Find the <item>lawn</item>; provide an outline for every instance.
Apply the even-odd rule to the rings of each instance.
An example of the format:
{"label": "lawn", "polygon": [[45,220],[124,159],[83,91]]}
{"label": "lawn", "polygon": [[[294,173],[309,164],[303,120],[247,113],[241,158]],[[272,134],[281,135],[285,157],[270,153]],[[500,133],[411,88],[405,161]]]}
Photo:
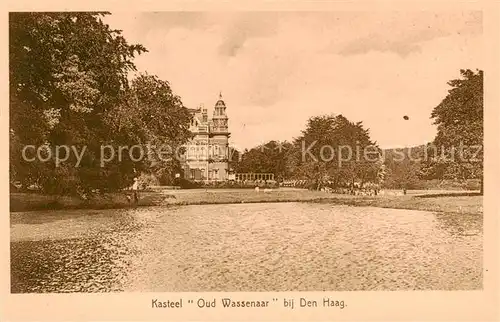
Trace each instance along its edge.
{"label": "lawn", "polygon": [[[141,192],[139,206],[158,206],[181,205],[211,204],[252,203],[287,202],[305,202],[326,203],[359,206],[366,206],[386,208],[408,209],[454,213],[483,214],[483,197],[476,192],[452,191],[409,191],[407,195],[356,196],[298,189],[290,189],[285,188],[268,191],[256,191],[248,189],[201,189],[179,190],[167,190],[155,192]],[[85,201],[74,197],[48,196],[29,193],[10,193],[10,211],[25,211],[53,209],[85,209],[122,208],[134,206],[127,199],[125,193],[117,193],[101,196]]]}

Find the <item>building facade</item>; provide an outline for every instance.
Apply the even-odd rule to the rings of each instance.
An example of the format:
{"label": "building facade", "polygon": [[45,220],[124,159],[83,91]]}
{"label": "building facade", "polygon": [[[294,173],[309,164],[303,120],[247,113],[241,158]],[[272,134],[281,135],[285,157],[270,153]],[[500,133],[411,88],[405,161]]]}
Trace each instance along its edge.
{"label": "building facade", "polygon": [[228,142],[230,135],[228,127],[228,118],[226,112],[226,106],[221,94],[219,94],[219,100],[215,103],[213,114],[211,118],[208,117],[208,111],[205,107],[200,107],[196,109],[189,109],[192,116],[192,121],[190,126],[190,130],[194,135],[193,139],[186,145],[186,150],[183,167],[185,179],[196,181],[227,181],[230,175],[229,160],[229,144]]}

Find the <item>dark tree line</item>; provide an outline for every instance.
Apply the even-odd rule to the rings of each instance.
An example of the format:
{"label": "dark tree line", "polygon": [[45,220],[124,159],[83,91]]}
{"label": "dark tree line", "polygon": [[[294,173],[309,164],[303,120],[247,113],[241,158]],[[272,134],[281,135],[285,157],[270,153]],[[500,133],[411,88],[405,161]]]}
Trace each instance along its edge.
{"label": "dark tree line", "polygon": [[[355,123],[348,120],[343,116],[324,115],[310,118],[301,136],[290,142],[280,142],[272,141],[244,152],[241,161],[234,167],[241,172],[271,172],[276,174],[278,179],[303,179],[315,183],[318,187],[325,182],[329,182],[336,186],[352,185],[355,180],[360,183],[373,182],[392,188],[405,190],[415,188],[420,180],[441,179],[451,179],[464,182],[468,179],[480,179],[482,193],[483,165],[483,71],[460,70],[461,78],[449,81],[450,90],[440,104],[434,108],[430,117],[437,126],[437,134],[433,142],[410,148],[381,150],[371,140],[368,130],[364,128],[361,122]],[[373,156],[379,153],[380,159],[353,158],[339,163],[339,159],[345,160],[347,151],[342,151],[341,146],[350,146],[352,151],[372,146]],[[322,159],[318,158],[324,146],[332,147],[336,154],[330,161],[328,156]],[[309,151],[316,159],[307,154],[304,160],[302,152],[305,150]],[[324,148],[322,154],[329,153],[330,148]]]}
{"label": "dark tree line", "polygon": [[[172,150],[162,150],[160,159],[157,145],[168,144],[172,149],[182,145],[192,136],[189,131],[190,115],[179,97],[173,93],[168,82],[151,75],[141,75],[129,82],[128,73],[135,70],[134,57],[148,51],[142,45],[128,43],[119,30],[112,29],[101,20],[108,13],[78,12],[58,13],[9,13],[10,140],[10,180],[25,187],[36,185],[46,193],[75,193],[95,190],[108,191],[121,189],[130,185],[138,173],[150,173],[167,185],[176,173],[180,172],[180,165]],[[300,136],[289,142],[272,141],[244,152],[232,151],[231,166],[237,172],[274,173],[277,180],[302,179],[310,181],[318,188],[323,185],[346,186],[371,182],[381,183],[406,190],[418,180],[450,178],[458,180],[483,179],[483,71],[460,70],[461,77],[448,82],[450,88],[446,96],[430,115],[437,127],[437,134],[433,142],[411,151],[424,156],[419,162],[408,158],[396,159],[393,152],[380,150],[361,122],[353,122],[341,115],[323,115],[310,118]],[[22,157],[23,146],[44,147],[38,151],[43,158],[54,154],[58,146],[71,146],[81,152],[84,146],[85,152],[80,159],[73,153],[69,153],[66,161],[57,165],[51,160],[44,162],[29,162]],[[148,157],[137,161],[137,152],[123,154],[102,164],[102,146],[129,146],[149,144]],[[369,149],[370,159],[358,154]]]}
{"label": "dark tree line", "polygon": [[[265,172],[274,173],[278,180],[294,179],[299,180],[304,179],[311,183],[311,188],[318,189],[327,185],[335,187],[346,186],[352,186],[356,182],[364,183],[378,181],[378,175],[381,168],[380,149],[370,138],[368,130],[364,128],[361,122],[354,123],[341,115],[324,115],[310,118],[302,135],[296,138],[291,142],[282,142],[272,141],[243,153],[241,162],[237,166],[238,172]],[[367,151],[368,157],[363,154]]]}
{"label": "dark tree line", "polygon": [[[101,147],[106,145],[121,146],[130,146],[162,141],[177,144],[185,142],[190,136],[188,129],[190,117],[180,98],[173,93],[168,83],[150,75],[142,75],[130,82],[127,77],[130,71],[137,70],[132,59],[148,50],[139,44],[129,44],[119,30],[113,30],[101,20],[107,13],[91,13],[64,12],[60,13],[9,13],[10,136],[10,181],[19,183],[25,187],[36,184],[44,193],[73,193],[90,191],[96,189],[103,191],[120,189],[129,185],[138,172],[150,172],[159,171],[167,177],[179,164],[165,156],[160,162],[154,158],[145,158],[137,163],[135,154],[123,153],[121,160],[112,160],[101,167]],[[55,154],[57,146],[75,147],[79,151],[86,150],[76,168],[77,160],[73,152],[67,161],[56,166],[53,162],[27,162],[21,153],[26,145],[45,146],[39,153],[44,158]]]}

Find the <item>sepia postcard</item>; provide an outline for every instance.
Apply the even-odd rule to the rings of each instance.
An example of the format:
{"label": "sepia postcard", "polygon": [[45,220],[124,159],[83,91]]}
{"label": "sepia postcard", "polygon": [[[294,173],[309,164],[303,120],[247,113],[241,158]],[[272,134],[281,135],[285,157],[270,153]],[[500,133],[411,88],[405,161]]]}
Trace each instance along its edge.
{"label": "sepia postcard", "polygon": [[376,320],[491,321],[499,318],[498,305],[499,81],[499,2],[361,2],[146,2],[95,2],[70,5],[63,3],[10,3],[4,12],[4,107],[2,111],[5,183],[2,190],[4,251],[2,321],[106,320],[254,320]]}

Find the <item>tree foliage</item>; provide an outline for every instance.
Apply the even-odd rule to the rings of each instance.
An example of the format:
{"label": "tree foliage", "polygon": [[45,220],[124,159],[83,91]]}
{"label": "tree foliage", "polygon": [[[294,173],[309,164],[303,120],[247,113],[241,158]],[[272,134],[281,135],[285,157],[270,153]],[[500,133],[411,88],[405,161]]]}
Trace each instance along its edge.
{"label": "tree foliage", "polygon": [[235,164],[235,170],[240,173],[274,173],[276,179],[281,180],[288,177],[289,173],[287,165],[287,152],[291,149],[292,144],[288,142],[281,142],[272,140],[262,145],[243,152],[240,162]]}
{"label": "tree foliage", "polygon": [[437,126],[437,134],[432,145],[428,146],[430,157],[426,165],[426,171],[432,175],[438,177],[458,179],[482,178],[483,172],[483,71],[460,70],[461,78],[449,81],[448,84],[451,88],[448,94],[432,112],[431,117]]}
{"label": "tree foliage", "polygon": [[386,172],[383,184],[384,187],[390,188],[403,189],[404,191],[415,188],[422,175],[421,166],[422,168],[423,153],[425,146],[414,147],[416,148],[392,149],[384,150],[384,163]]}
{"label": "tree foliage", "polygon": [[183,151],[183,144],[193,136],[188,127],[192,117],[179,97],[172,92],[169,83],[151,75],[140,75],[131,81],[131,86],[122,104],[116,106],[106,120],[111,137],[121,138],[125,142],[134,142],[142,147],[147,157],[142,164],[142,171],[156,175],[162,184],[172,184],[176,173],[181,172],[180,157]]}
{"label": "tree foliage", "polygon": [[[20,181],[24,186],[39,185],[46,193],[74,193],[79,191],[120,189],[130,184],[137,171],[150,168],[152,164],[146,161],[135,162],[129,153],[123,153],[122,158],[101,166],[101,146],[130,146],[163,140],[177,144],[187,138],[188,113],[177,96],[172,93],[168,83],[151,76],[140,76],[129,85],[128,72],[136,70],[133,60],[135,56],[147,50],[141,45],[128,43],[118,30],[112,29],[101,20],[107,13],[83,12],[62,12],[58,13],[11,13],[9,17],[10,99],[10,166],[11,180]],[[25,145],[46,146],[46,154],[54,153],[58,146],[74,147],[80,151],[85,147],[85,152],[79,166],[75,168],[76,158],[71,152],[70,159],[56,167],[54,162],[26,162],[20,153]]]}
{"label": "tree foliage", "polygon": [[368,130],[364,128],[362,122],[353,123],[341,115],[324,115],[310,118],[305,129],[299,137],[294,140],[294,151],[289,154],[290,168],[295,177],[299,179],[306,179],[315,183],[317,189],[327,181],[333,182],[333,186],[340,186],[353,185],[355,181],[361,184],[368,182],[374,182],[378,180],[377,175],[381,165],[380,150],[370,138]]}

